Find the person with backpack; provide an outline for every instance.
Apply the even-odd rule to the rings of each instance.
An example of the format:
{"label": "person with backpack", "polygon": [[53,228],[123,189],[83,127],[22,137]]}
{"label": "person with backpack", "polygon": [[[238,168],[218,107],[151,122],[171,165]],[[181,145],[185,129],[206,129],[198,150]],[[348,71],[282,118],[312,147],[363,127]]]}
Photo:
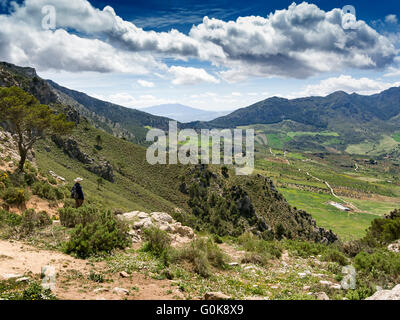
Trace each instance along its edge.
{"label": "person with backpack", "polygon": [[84,200],[84,196],[81,185],[80,183],[84,180],[83,179],[78,177],[74,181],[75,183],[71,191],[71,196],[74,200],[75,198],[76,208],[82,207]]}

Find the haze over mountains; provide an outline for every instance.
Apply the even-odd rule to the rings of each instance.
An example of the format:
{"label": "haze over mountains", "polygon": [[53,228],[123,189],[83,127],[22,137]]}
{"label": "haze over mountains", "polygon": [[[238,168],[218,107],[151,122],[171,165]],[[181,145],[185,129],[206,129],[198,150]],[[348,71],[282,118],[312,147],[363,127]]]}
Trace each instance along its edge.
{"label": "haze over mountains", "polygon": [[150,107],[142,108],[140,110],[154,115],[161,116],[173,119],[178,121],[184,123],[195,121],[210,121],[228,114],[232,111],[209,111],[195,108],[187,106],[180,104],[163,104],[159,105]]}

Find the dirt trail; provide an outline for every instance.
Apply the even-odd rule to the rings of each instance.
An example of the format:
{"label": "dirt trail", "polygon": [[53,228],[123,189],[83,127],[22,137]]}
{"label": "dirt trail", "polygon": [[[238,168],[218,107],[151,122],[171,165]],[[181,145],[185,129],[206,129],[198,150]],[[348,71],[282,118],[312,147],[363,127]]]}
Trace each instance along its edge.
{"label": "dirt trail", "polygon": [[[102,300],[139,299],[143,300],[150,299],[160,300],[183,299],[183,295],[173,286],[171,281],[167,280],[155,280],[138,273],[134,273],[127,278],[122,278],[119,273],[113,274],[106,274],[107,281],[104,283],[97,283],[87,279],[91,271],[100,272],[106,270],[106,266],[104,262],[97,262],[93,263],[86,260],[77,259],[59,252],[38,249],[17,241],[12,242],[0,240],[0,280],[3,280],[3,275],[10,274],[30,274],[31,278],[37,278],[41,271],[41,267],[47,265],[51,265],[55,267],[57,272],[57,285],[55,293],[58,298],[64,300]],[[112,291],[115,287],[124,288],[130,290],[130,294],[126,295]],[[101,288],[98,292],[94,290]]]}

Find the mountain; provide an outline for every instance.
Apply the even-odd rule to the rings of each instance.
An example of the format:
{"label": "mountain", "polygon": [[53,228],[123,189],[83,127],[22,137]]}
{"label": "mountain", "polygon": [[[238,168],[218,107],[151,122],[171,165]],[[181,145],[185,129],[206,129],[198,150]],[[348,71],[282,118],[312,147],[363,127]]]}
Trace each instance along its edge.
{"label": "mountain", "polygon": [[[74,132],[67,137],[49,137],[35,145],[34,161],[42,175],[50,180],[53,175],[63,178],[63,185],[68,190],[76,177],[81,177],[85,180],[86,202],[105,209],[120,210],[166,211],[178,221],[199,231],[207,231],[213,234],[238,236],[248,230],[266,239],[286,237],[329,243],[337,240],[337,236],[332,232],[316,226],[315,220],[307,213],[292,207],[275,188],[270,179],[260,175],[243,177],[235,175],[232,169],[222,170],[220,166],[188,165],[150,165],[146,159],[146,148],[116,136],[114,131],[108,132],[115,124],[127,131],[140,126],[161,126],[168,122],[167,118],[157,117],[92,98],[82,93],[64,88],[51,81],[45,81],[37,76],[34,69],[23,68],[4,63],[0,65],[0,86],[19,86],[52,107],[58,112],[65,112],[71,121],[77,123]],[[8,132],[4,140],[8,145],[13,138]],[[2,153],[0,163],[4,163],[6,156]],[[17,154],[12,149],[10,154]],[[100,187],[99,178],[102,182]]]}
{"label": "mountain", "polygon": [[142,111],[149,113],[153,115],[161,116],[173,119],[183,123],[195,121],[210,121],[219,117],[224,116],[230,113],[232,111],[219,111],[221,112],[213,111],[208,111],[194,108],[180,104],[163,104],[161,105],[153,106],[140,109]]}
{"label": "mountain", "polygon": [[125,138],[134,142],[142,144],[145,143],[145,137],[149,127],[154,127],[166,130],[170,119],[163,117],[155,116],[145,112],[128,108],[93,98],[83,93],[63,87],[52,81],[41,79],[33,68],[16,66],[6,62],[0,62],[0,86],[9,86],[16,85],[35,96],[43,104],[55,105],[59,104],[65,106],[72,117],[77,112],[82,116],[87,118],[91,124],[117,136]]}
{"label": "mountain", "polygon": [[[262,130],[269,134],[277,134],[293,132],[300,132],[294,140],[295,134],[284,137],[287,147],[302,149],[302,143],[308,143],[309,147],[313,142],[311,135],[306,133],[313,132],[314,139],[317,133],[332,133],[332,135],[319,136],[313,147],[317,148],[325,143],[331,143],[330,147],[343,151],[351,145],[355,145],[363,143],[380,144],[385,137],[389,137],[399,130],[400,118],[400,87],[394,87],[377,94],[367,96],[356,94],[349,94],[339,91],[324,97],[309,97],[289,100],[282,98],[275,97],[264,100],[247,107],[237,110],[225,116],[206,122],[194,122],[184,125],[184,127],[201,128],[231,128],[243,126],[265,125]],[[289,126],[288,131],[282,133],[282,127]],[[335,139],[331,138],[334,133],[336,135]],[[389,141],[394,145],[393,140]]]}

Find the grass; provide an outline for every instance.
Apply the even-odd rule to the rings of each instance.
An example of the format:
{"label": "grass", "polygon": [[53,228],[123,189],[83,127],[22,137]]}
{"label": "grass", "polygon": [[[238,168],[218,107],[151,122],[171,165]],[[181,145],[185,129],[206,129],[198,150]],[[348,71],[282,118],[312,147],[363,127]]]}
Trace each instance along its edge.
{"label": "grass", "polygon": [[316,221],[318,226],[324,227],[332,230],[343,240],[358,239],[365,235],[365,229],[369,226],[371,221],[377,217],[370,214],[344,212],[326,203],[332,201],[339,201],[331,195],[314,193],[295,189],[281,188],[280,191],[291,205],[304,210],[311,214]]}
{"label": "grass", "polygon": [[353,154],[366,155],[376,155],[393,150],[396,146],[400,145],[398,140],[395,139],[400,137],[397,134],[392,137],[384,135],[378,144],[374,142],[365,142],[358,144],[350,145],[346,148],[346,152]]}
{"label": "grass", "polygon": [[[50,141],[43,141],[36,146],[38,167],[44,172],[52,171],[66,179],[68,189],[72,188],[73,180],[79,176],[83,178],[83,188],[88,202],[99,204],[107,209],[113,209],[149,211],[160,211],[173,212],[176,206],[185,205],[185,202],[173,188],[179,189],[179,176],[185,172],[181,165],[169,165],[167,171],[164,165],[149,165],[146,160],[146,149],[142,147],[120,139],[94,128],[81,125],[72,138],[79,142],[81,150],[89,154],[96,159],[107,159],[114,168],[115,183],[104,180],[104,185],[99,188],[97,182],[98,176],[86,170],[83,164],[70,158]],[[101,150],[94,151],[97,135],[101,136],[103,142]],[[51,152],[46,152],[43,148],[47,145],[51,147]]]}
{"label": "grass", "polygon": [[395,141],[400,143],[400,131],[397,132],[392,135],[392,137]]}

